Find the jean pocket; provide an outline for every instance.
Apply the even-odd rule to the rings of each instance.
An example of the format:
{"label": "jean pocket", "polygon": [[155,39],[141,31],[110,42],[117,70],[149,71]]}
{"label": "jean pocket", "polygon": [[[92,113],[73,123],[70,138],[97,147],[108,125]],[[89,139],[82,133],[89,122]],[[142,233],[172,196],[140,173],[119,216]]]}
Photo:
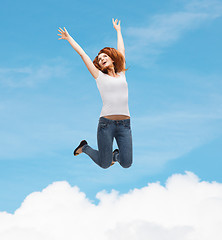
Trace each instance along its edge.
{"label": "jean pocket", "polygon": [[131,129],[129,128],[131,128],[130,123],[131,122],[124,122],[124,124],[123,124],[125,128]]}
{"label": "jean pocket", "polygon": [[104,129],[108,126],[108,123],[100,122],[99,124],[99,128]]}

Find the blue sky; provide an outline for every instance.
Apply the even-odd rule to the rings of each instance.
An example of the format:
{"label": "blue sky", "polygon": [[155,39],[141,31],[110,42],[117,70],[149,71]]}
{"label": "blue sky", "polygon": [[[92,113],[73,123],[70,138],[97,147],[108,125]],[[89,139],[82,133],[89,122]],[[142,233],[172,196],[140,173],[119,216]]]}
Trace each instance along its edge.
{"label": "blue sky", "polygon": [[[135,188],[139,188],[150,182],[159,181],[164,184],[167,178],[174,173],[183,173],[188,170],[194,172],[203,180],[222,182],[221,168],[222,117],[222,71],[221,66],[222,18],[222,1],[213,0],[169,1],[137,1],[133,2],[119,1],[58,1],[42,0],[34,2],[21,0],[13,3],[4,0],[0,12],[1,33],[0,38],[0,117],[0,187],[1,191],[0,211],[14,212],[28,194],[42,189],[55,181],[68,181],[72,186],[76,185],[91,199],[96,201],[95,196],[98,191],[115,189],[123,193]],[[78,55],[65,40],[58,40],[57,31],[58,27],[65,27],[73,37],[93,60],[99,50],[106,46],[117,47],[116,32],[112,25],[112,18],[120,19],[126,54],[126,62],[129,69],[126,75],[129,88],[129,106],[132,127],[134,163],[130,169],[123,169],[117,164],[107,170],[99,169],[85,153],[73,158],[72,152],[82,139],[86,139],[91,147],[97,148],[96,133],[102,102],[95,81]],[[118,146],[114,140],[114,149]]]}

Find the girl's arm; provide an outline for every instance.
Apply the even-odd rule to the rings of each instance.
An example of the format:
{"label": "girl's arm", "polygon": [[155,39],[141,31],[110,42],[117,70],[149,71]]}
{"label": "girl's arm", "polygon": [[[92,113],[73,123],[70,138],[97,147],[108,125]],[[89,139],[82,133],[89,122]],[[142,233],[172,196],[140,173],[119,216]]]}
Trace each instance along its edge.
{"label": "girl's arm", "polygon": [[[117,32],[117,50],[121,52],[123,55],[125,59],[125,50],[122,34],[121,34],[120,19],[118,24],[117,25],[118,20],[117,18],[114,22],[114,19],[112,19],[113,25]],[[124,67],[125,69],[125,66]]]}
{"label": "girl's arm", "polygon": [[67,40],[74,49],[81,57],[89,71],[95,79],[98,77],[99,73],[99,71],[95,66],[89,57],[79,45],[69,34],[65,28],[64,29],[58,28],[61,30],[57,30],[62,34],[57,34],[57,35],[62,37],[58,39],[63,39]]}

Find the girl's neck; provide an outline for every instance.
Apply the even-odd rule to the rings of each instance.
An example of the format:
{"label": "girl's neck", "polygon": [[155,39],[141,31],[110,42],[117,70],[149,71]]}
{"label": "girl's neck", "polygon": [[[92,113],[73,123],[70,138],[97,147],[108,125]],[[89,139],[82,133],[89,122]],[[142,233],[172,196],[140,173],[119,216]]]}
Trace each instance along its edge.
{"label": "girl's neck", "polygon": [[110,69],[112,70],[108,70],[108,75],[113,76],[111,77],[116,77],[117,75],[114,70],[115,69]]}

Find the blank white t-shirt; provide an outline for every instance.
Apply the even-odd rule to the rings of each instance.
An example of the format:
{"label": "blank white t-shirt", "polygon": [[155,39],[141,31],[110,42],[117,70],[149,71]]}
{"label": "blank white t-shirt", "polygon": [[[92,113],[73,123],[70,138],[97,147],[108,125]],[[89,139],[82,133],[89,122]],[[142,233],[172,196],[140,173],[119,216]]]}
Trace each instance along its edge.
{"label": "blank white t-shirt", "polygon": [[125,75],[123,72],[117,73],[120,77],[113,77],[103,73],[102,71],[99,71],[99,75],[97,79],[95,79],[102,99],[103,105],[100,117],[110,115],[125,115],[130,116],[128,104],[128,84],[127,84]]}

